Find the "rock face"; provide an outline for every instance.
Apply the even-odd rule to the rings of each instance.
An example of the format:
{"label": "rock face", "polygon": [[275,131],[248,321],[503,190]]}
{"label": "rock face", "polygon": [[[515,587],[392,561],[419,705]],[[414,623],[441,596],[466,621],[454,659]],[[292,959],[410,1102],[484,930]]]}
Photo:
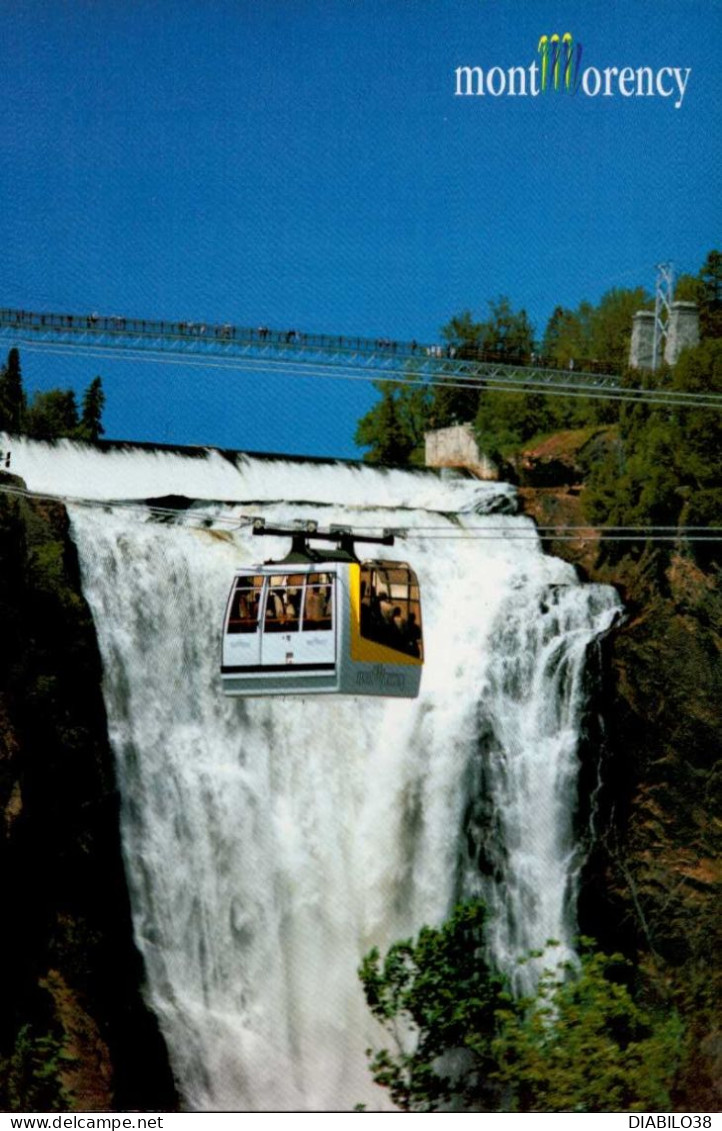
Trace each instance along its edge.
{"label": "rock face", "polygon": [[512,467],[515,479],[524,487],[569,487],[581,484],[590,468],[607,454],[608,450],[616,443],[616,429],[606,426],[590,426],[585,428],[557,432],[533,446],[528,447],[513,460]]}
{"label": "rock face", "polygon": [[7,1111],[174,1109],[175,1094],[161,1037],[141,998],[142,968],[133,943],[118,831],[118,804],[100,686],[101,672],[92,620],[81,594],[75,550],[69,538],[67,516],[60,505],[0,497],[0,622],[3,646],[0,655],[0,889],[3,911],[0,971],[0,1108]]}
{"label": "rock face", "polygon": [[609,662],[613,679],[613,700],[609,715],[609,758],[605,771],[606,784],[600,811],[602,833],[596,864],[604,891],[597,935],[603,934],[603,918],[608,915],[608,932],[638,956],[663,1001],[675,1002],[687,1024],[693,1052],[682,1075],[682,1102],[698,1110],[717,1111],[722,1100],[722,1031],[719,1024],[722,999],[722,914],[722,747],[720,717],[722,698],[722,597],[710,578],[682,553],[662,554],[658,550],[627,569],[628,622],[610,642]]}
{"label": "rock face", "polygon": [[[609,635],[604,646],[604,712],[606,731],[601,767],[591,767],[590,782],[597,780],[594,820],[595,836],[582,887],[579,926],[606,950],[621,949],[635,961],[651,1005],[678,1008],[687,1026],[688,1056],[679,1078],[679,1110],[717,1111],[722,1100],[722,913],[722,603],[717,574],[696,567],[689,547],[633,546],[611,555],[596,536],[575,540],[548,542],[547,549],[575,563],[591,580],[617,584],[627,609],[627,619]],[[525,509],[541,524],[584,524],[579,488],[528,488],[521,491]]]}

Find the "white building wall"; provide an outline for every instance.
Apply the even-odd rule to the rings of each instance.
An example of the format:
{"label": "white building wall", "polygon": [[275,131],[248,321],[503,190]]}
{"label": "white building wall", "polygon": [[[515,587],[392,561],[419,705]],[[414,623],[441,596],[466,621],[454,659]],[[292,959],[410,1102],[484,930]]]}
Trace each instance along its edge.
{"label": "white building wall", "polygon": [[427,467],[464,467],[470,469],[479,479],[492,480],[498,479],[498,470],[495,464],[484,454],[480,451],[475,438],[473,427],[470,423],[465,423],[425,433],[425,459]]}

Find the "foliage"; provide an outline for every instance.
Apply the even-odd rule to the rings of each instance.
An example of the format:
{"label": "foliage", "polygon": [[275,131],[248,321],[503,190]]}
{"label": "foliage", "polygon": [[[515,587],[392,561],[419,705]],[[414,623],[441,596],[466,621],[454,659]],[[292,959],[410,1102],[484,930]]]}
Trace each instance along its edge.
{"label": "foliage", "polygon": [[[370,449],[364,458],[374,462],[423,462],[423,432],[473,420],[484,451],[493,458],[510,456],[534,437],[558,430],[617,421],[617,404],[599,399],[500,392],[459,386],[455,375],[445,381],[443,359],[437,368],[437,380],[433,386],[377,384],[382,399],[359,421],[355,442]],[[539,353],[554,365],[564,369],[590,361],[620,370],[626,364],[634,312],[651,303],[643,288],[627,289],[613,288],[604,295],[596,307],[583,301],[574,312],[557,305],[548,323],[540,347],[535,344],[533,327],[525,310],[515,311],[508,297],[502,295],[488,303],[488,317],[477,320],[468,308],[451,318],[441,331],[449,359],[472,359],[485,354],[511,362],[525,360]],[[413,362],[409,363],[409,376],[413,376]]]}
{"label": "foliage", "polygon": [[102,413],[105,403],[101,377],[95,377],[83,395],[82,413],[79,417],[75,394],[72,390],[55,389],[35,393],[29,406],[23,386],[18,349],[12,348],[9,352],[6,364],[0,371],[0,429],[15,434],[26,434],[36,439],[47,440],[64,437],[95,442],[103,434]]}
{"label": "foliage", "polygon": [[615,370],[623,367],[628,356],[633,316],[638,310],[649,307],[651,300],[642,287],[631,289],[613,288],[605,293],[596,308],[584,300],[574,312],[557,306],[548,322],[542,342],[541,354],[560,367],[565,368],[581,359],[604,363]]}
{"label": "foliage", "polygon": [[79,420],[75,395],[72,390],[61,390],[57,389],[35,394],[26,414],[24,431],[34,439],[49,440],[57,437],[73,435],[78,427]]}
{"label": "foliage", "polygon": [[[719,412],[705,408],[659,408],[637,404],[624,407],[620,415],[619,445],[591,472],[585,496],[585,508],[590,520],[597,524],[659,526],[695,525],[704,526],[718,524],[722,494],[722,419]],[[695,348],[684,351],[668,380],[672,389],[697,393],[722,392],[722,340],[708,339]],[[694,552],[700,563],[709,564],[719,553],[715,543],[694,543]]]}
{"label": "foliage", "polygon": [[369,463],[424,463],[424,434],[427,424],[430,397],[428,389],[422,385],[397,382],[374,382],[374,386],[381,394],[381,398],[358,423],[354,440],[359,446],[371,449],[363,456]]}
{"label": "foliage", "polygon": [[531,354],[534,344],[534,329],[524,308],[514,313],[509,300],[506,296],[502,296],[489,302],[490,316],[483,325],[482,350],[491,351],[505,358],[526,358]]}
{"label": "foliage", "polygon": [[449,920],[438,929],[423,927],[416,942],[408,940],[394,944],[382,961],[375,947],[364,959],[359,972],[369,1008],[394,1039],[395,1052],[384,1049],[372,1056],[371,1069],[376,1082],[389,1089],[393,1101],[404,1111],[438,1110],[439,1105],[461,1100],[483,1106],[484,1098],[490,1099],[485,1079],[492,1070],[491,1046],[495,1031],[495,1012],[505,1001],[505,986],[485,960],[484,924],[486,912],[481,901],[458,906]]}
{"label": "foliage", "polygon": [[371,1067],[375,1082],[388,1089],[394,1102],[405,1111],[471,1110],[574,1111],[667,1110],[683,1045],[681,1025],[674,1012],[658,1020],[640,1007],[621,978],[627,964],[619,955],[607,956],[593,951],[587,939],[578,967],[566,962],[542,974],[535,998],[514,1000],[485,957],[484,906],[477,900],[458,906],[449,921],[437,929],[423,927],[417,939],[394,944],[383,961],[375,948],[364,960],[359,972],[370,1010],[394,1039],[395,1050],[383,1049],[372,1056]]}
{"label": "foliage", "polygon": [[618,411],[614,403],[588,398],[558,396],[550,397],[541,393],[509,393],[489,391],[481,399],[474,423],[480,449],[497,462],[502,462],[538,439],[556,432],[610,423],[616,420]]}
{"label": "foliage", "polygon": [[22,383],[19,353],[15,347],[8,352],[7,363],[0,372],[0,429],[17,434],[21,429],[26,407],[26,401]]}
{"label": "foliage", "polygon": [[[476,323],[468,309],[450,320],[441,330],[451,356],[462,359],[476,357],[481,353],[493,354],[498,359],[511,361],[529,357],[534,350],[534,331],[525,310],[515,312],[505,295],[489,302],[489,317],[485,320]],[[441,380],[433,389],[430,403],[429,426],[438,428],[461,422],[473,420],[484,397],[477,389],[459,388],[452,377],[446,385],[441,372]]]}
{"label": "foliage", "polygon": [[631,289],[613,288],[604,294],[591,316],[591,358],[601,360],[621,369],[625,367],[628,357],[634,313],[640,310],[651,306],[651,300],[642,287]]}
{"label": "foliage", "polygon": [[453,348],[455,356],[476,356],[477,351],[493,352],[499,356],[508,358],[527,356],[533,351],[534,330],[525,310],[514,311],[508,297],[503,295],[489,301],[489,313],[487,319],[476,322],[468,309],[451,319],[442,330],[443,339]]}
{"label": "foliage", "polygon": [[700,304],[702,295],[702,289],[700,280],[698,276],[693,276],[685,273],[676,277],[674,284],[674,296],[675,300],[693,302]]}
{"label": "foliage", "polygon": [[577,968],[565,962],[541,975],[535,1000],[517,1003],[499,1015],[499,1034],[492,1047],[499,1064],[494,1078],[502,1088],[506,1109],[527,1112],[583,1112],[666,1111],[671,1105],[670,1090],[680,1063],[683,1041],[681,1022],[675,1012],[658,1021],[635,1003],[625,983],[619,980],[628,964],[619,954],[609,956],[586,949]]}
{"label": "foliage", "polygon": [[722,337],[722,252],[712,249],[708,254],[697,276],[681,275],[675,281],[674,294],[675,300],[695,302],[699,306],[700,322],[700,334],[703,339]]}
{"label": "foliage", "polygon": [[711,250],[708,255],[699,273],[699,296],[697,300],[700,307],[700,331],[703,338],[717,338],[722,337],[722,253],[717,250]]}
{"label": "foliage", "polygon": [[565,369],[574,358],[591,357],[591,327],[592,307],[588,302],[582,302],[576,312],[557,306],[550,317],[542,341],[541,350],[543,357]]}
{"label": "foliage", "polygon": [[[489,391],[480,395],[474,419],[480,446],[485,453],[497,460],[513,455],[534,439],[557,431],[617,422],[618,408],[615,402],[600,399],[537,393],[510,393]],[[643,289],[625,290],[616,288],[607,292],[596,307],[583,301],[575,312],[557,306],[547,325],[541,346],[542,357],[556,367],[570,370],[581,364],[599,364],[611,370],[623,372],[628,354],[633,313],[650,302]]]}
{"label": "foliage", "polygon": [[499,462],[518,451],[525,443],[538,434],[555,431],[559,427],[573,427],[568,420],[561,421],[561,414],[553,399],[540,394],[521,393],[512,395],[502,392],[489,391],[481,399],[475,419],[475,428],[481,449],[494,461]]}
{"label": "foliage", "polygon": [[11,1111],[51,1112],[72,1110],[72,1099],[62,1084],[62,1072],[64,1055],[60,1038],[56,1032],[39,1030],[31,1024],[25,1024],[18,1032],[12,1054],[6,1061],[0,1061],[0,1091],[5,1094]]}
{"label": "foliage", "polygon": [[100,377],[96,376],[86,390],[83,397],[81,418],[75,434],[79,438],[93,442],[97,441],[104,432],[102,421],[102,413],[105,403],[105,395],[102,389],[102,382]]}
{"label": "foliage", "polygon": [[483,322],[475,321],[470,310],[466,309],[458,315],[453,316],[442,329],[442,337],[455,351],[458,357],[475,356],[480,347],[485,331],[485,326]]}
{"label": "foliage", "polygon": [[[365,458],[375,461],[423,463],[424,431],[472,420],[481,450],[513,474],[520,452],[554,433],[612,424],[605,450],[595,449],[595,461],[585,481],[584,508],[593,525],[641,526],[712,526],[718,523],[722,501],[722,416],[710,408],[672,407],[585,397],[458,388],[453,377],[445,384],[443,359],[438,366],[439,380],[432,386],[378,385],[383,397],[359,424],[356,440],[371,449]],[[698,393],[722,393],[722,252],[712,250],[697,275],[680,276],[676,296],[682,301],[696,301],[700,309],[701,345],[683,351],[674,369],[663,368],[654,374],[625,371],[634,312],[652,304],[644,288],[611,288],[595,306],[583,301],[575,311],[557,305],[547,325],[539,350],[544,358],[563,368],[586,362],[614,368],[623,383]],[[515,312],[506,296],[490,302],[488,318],[477,320],[468,309],[451,318],[442,331],[447,350],[455,358],[476,357],[479,350],[491,349],[507,360],[536,350],[526,312]],[[676,548],[684,548],[704,568],[722,565],[720,543],[680,540]],[[602,542],[607,557],[642,553],[644,542]]]}

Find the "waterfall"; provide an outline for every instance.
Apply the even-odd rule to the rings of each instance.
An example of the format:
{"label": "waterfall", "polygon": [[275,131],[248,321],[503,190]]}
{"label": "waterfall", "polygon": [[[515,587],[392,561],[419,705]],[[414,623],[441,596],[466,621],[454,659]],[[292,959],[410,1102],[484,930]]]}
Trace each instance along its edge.
{"label": "waterfall", "polygon": [[[479,759],[481,770],[476,805],[486,817],[479,839],[487,867],[467,874],[466,889],[483,895],[490,913],[489,945],[496,964],[507,972],[517,993],[533,993],[540,970],[573,959],[579,873],[585,856],[575,828],[580,730],[587,701],[587,655],[601,628],[608,627],[619,610],[607,587],[551,583],[542,594],[530,586],[506,607],[487,669],[487,685],[479,700]],[[544,947],[549,941],[558,944],[543,958],[520,965],[517,958]]]}
{"label": "waterfall", "polygon": [[[458,898],[482,891],[491,909],[490,943],[495,960],[511,973],[518,955],[553,936],[571,954],[580,853],[574,834],[580,723],[586,699],[586,652],[617,616],[619,601],[610,588],[580,584],[572,567],[542,553],[529,520],[513,515],[513,489],[460,477],[200,452],[193,458],[168,452],[120,450],[103,453],[77,445],[13,442],[13,466],[32,489],[108,501],[108,506],[68,506],[86,594],[94,618],[104,667],[104,694],[122,798],[122,835],[136,939],[145,961],[149,1000],[159,1019],[184,1104],[190,1110],[348,1110],[360,1101],[377,1110],[387,1101],[368,1076],[364,1050],[378,1039],[355,972],[364,953],[442,921]],[[256,513],[275,523],[307,518],[368,528],[403,527],[409,531],[391,553],[412,563],[422,586],[426,661],[418,701],[317,698],[227,699],[219,691],[220,623],[234,567],[284,553],[282,540],[252,538],[246,525],[234,531],[219,519]],[[162,521],[149,509],[121,504],[167,494],[197,500],[177,521]],[[469,842],[484,846],[485,867],[477,868]]]}

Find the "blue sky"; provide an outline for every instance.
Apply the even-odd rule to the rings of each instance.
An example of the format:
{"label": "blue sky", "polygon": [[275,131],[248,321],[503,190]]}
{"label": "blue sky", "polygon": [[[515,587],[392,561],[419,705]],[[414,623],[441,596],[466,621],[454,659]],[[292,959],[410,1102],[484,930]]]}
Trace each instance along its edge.
{"label": "blue sky", "polygon": [[[0,306],[211,321],[435,341],[444,322],[466,307],[483,317],[488,299],[504,294],[528,311],[540,336],[554,306],[597,300],[611,286],[653,285],[655,262],[672,259],[679,270],[697,271],[709,249],[719,245],[722,5],[715,0],[650,0],[562,3],[510,0],[170,0],[119,5],[111,0],[0,0],[3,11],[3,113],[0,119]],[[108,397],[105,420],[108,437],[355,457],[354,425],[377,395],[366,385],[102,360],[66,359],[23,353],[23,370],[29,390],[71,385],[80,391],[100,371]],[[663,97],[454,97],[454,70],[461,65],[508,68],[533,62],[540,34],[570,31],[583,46],[583,66],[692,67],[682,107]]]}

